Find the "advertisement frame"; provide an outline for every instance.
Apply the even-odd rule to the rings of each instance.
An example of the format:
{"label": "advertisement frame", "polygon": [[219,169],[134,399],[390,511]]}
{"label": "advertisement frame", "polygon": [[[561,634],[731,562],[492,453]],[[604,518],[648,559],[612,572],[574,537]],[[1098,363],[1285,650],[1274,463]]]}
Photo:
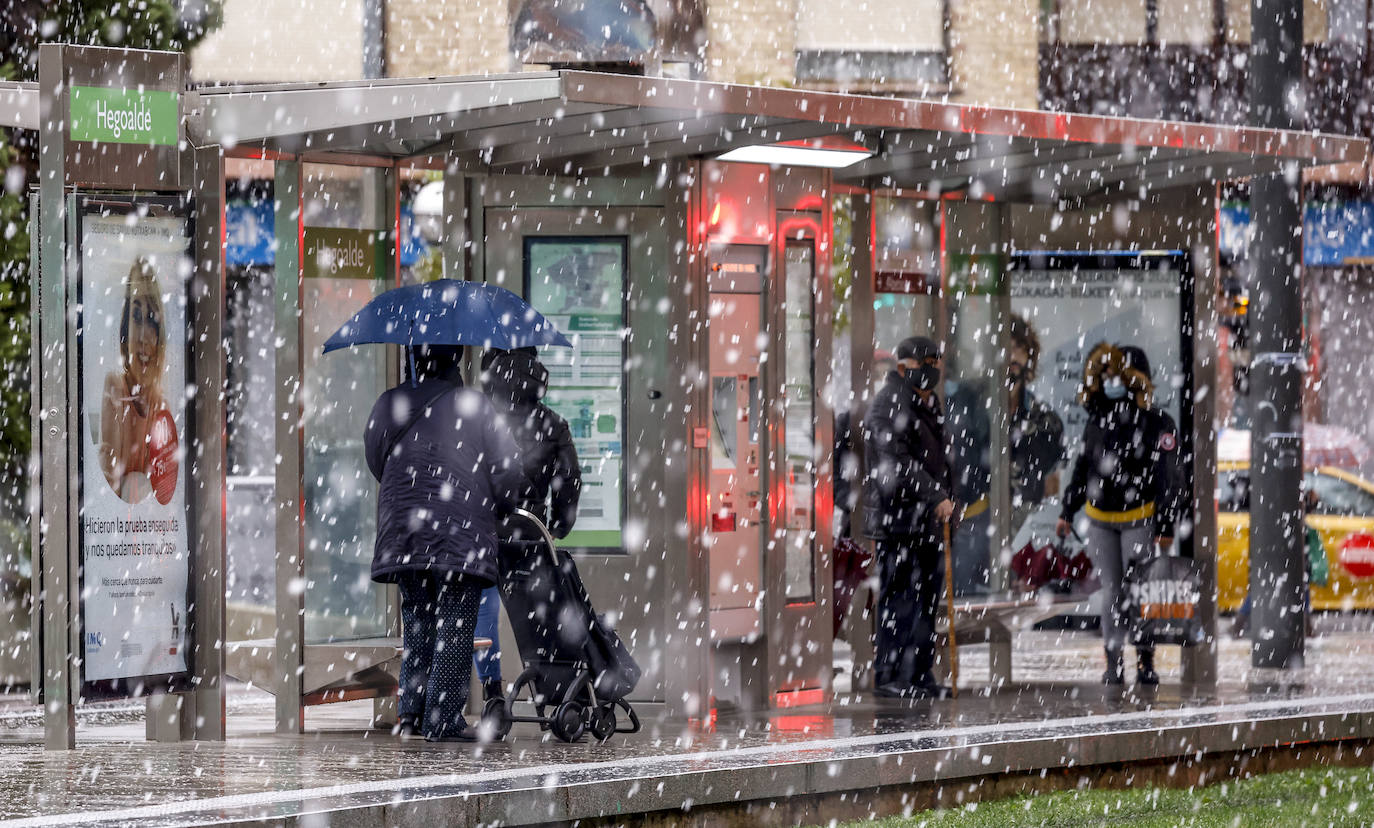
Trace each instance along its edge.
{"label": "advertisement frame", "polygon": [[[555,234],[545,235],[527,235],[522,238],[522,292],[528,302],[531,297],[532,274],[531,269],[531,250],[538,244],[587,244],[608,243],[615,244],[620,249],[621,287],[619,309],[622,332],[628,323],[630,309],[628,299],[630,238],[625,235],[600,234],[596,235]],[[628,479],[628,467],[625,457],[628,409],[628,379],[625,368],[628,349],[627,338],[622,334],[620,338],[620,398],[621,460],[618,486],[620,525],[617,530],[621,542],[615,546],[591,546],[583,545],[563,547],[572,554],[591,555],[628,555],[624,540],[625,522],[629,506],[627,487]],[[548,317],[548,311],[535,308]]]}
{"label": "advertisement frame", "polygon": [[[1194,466],[1196,458],[1196,443],[1193,425],[1196,378],[1194,361],[1195,305],[1196,286],[1191,253],[1176,249],[1146,250],[1132,249],[1117,251],[1016,251],[1009,256],[1008,273],[1013,280],[1019,271],[1036,270],[1121,270],[1169,269],[1177,273],[1179,281],[1180,323],[1179,360],[1183,373],[1179,399],[1179,421],[1176,425],[1179,445],[1179,465],[1189,497],[1188,514],[1192,513],[1196,501],[1210,502],[1211,493],[1202,498],[1197,497]],[[1176,539],[1178,550],[1183,557],[1193,558],[1193,535]]]}
{"label": "advertisement frame", "polygon": [[[80,659],[77,681],[83,701],[93,701],[145,697],[160,693],[185,693],[194,689],[195,651],[198,612],[195,603],[195,583],[199,555],[189,541],[189,533],[196,517],[194,498],[187,495],[184,500],[186,526],[188,530],[186,600],[186,669],[182,671],[107,679],[87,680],[85,656]],[[118,193],[78,192],[74,214],[74,236],[79,246],[88,217],[141,213],[146,215],[181,219],[186,229],[186,254],[189,259],[194,253],[195,205],[191,195],[134,195]],[[85,642],[85,550],[86,534],[84,520],[76,521],[77,593],[82,598],[74,604],[72,622],[78,633],[77,640]],[[74,257],[76,305],[79,309],[77,328],[76,377],[84,377],[85,361],[84,295],[85,281],[84,257],[79,247]],[[196,383],[189,324],[193,301],[189,280],[184,284],[188,330],[184,346],[184,384],[189,387]],[[87,459],[84,440],[78,439],[76,484],[79,513],[84,515],[86,502],[85,472]],[[196,434],[195,405],[185,406],[183,434]],[[76,381],[74,394],[77,411],[85,412],[84,382]],[[189,479],[191,463],[183,458],[182,469]]]}

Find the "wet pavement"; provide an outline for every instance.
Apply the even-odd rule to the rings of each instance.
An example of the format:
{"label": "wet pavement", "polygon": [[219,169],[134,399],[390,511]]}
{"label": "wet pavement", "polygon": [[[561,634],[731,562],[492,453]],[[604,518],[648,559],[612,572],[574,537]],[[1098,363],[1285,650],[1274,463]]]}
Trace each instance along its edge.
{"label": "wet pavement", "polygon": [[649,715],[645,733],[566,745],[521,724],[507,741],[482,747],[405,742],[369,727],[371,703],[344,703],[309,709],[305,736],[272,735],[272,697],[258,690],[236,686],[231,694],[227,743],[145,743],[142,703],[94,705],[81,713],[75,752],[44,752],[38,710],[17,699],[0,708],[0,818],[19,825],[161,824],[199,824],[368,808],[423,808],[428,801],[469,809],[470,818],[528,822],[679,806],[675,798],[700,802],[891,782],[1174,754],[1201,749],[1228,750],[1292,739],[1374,738],[1374,642],[1365,619],[1342,618],[1309,643],[1308,668],[1281,676],[1248,670],[1248,643],[1228,640],[1221,645],[1221,682],[1215,695],[1191,696],[1178,685],[1178,649],[1161,647],[1159,665],[1165,683],[1155,692],[1112,691],[1100,686],[1099,639],[1080,633],[1032,632],[1018,634],[1013,653],[1015,684],[994,691],[987,686],[987,647],[961,648],[961,698],[908,704],[839,692],[833,702],[755,716],[722,712],[712,731]]}

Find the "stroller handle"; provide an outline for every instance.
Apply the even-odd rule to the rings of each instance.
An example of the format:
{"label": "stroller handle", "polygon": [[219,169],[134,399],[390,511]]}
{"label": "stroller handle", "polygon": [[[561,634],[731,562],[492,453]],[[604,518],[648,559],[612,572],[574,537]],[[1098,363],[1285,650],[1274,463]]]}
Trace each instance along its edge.
{"label": "stroller handle", "polygon": [[551,552],[556,550],[556,542],[546,525],[534,514],[522,508],[517,507],[512,510],[512,515],[521,517],[534,524],[539,530],[547,544]]}

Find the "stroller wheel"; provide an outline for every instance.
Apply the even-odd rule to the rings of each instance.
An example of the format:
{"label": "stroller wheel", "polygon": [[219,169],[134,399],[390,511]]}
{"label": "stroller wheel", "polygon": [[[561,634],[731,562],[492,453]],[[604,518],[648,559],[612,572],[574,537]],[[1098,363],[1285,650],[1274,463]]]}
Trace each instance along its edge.
{"label": "stroller wheel", "polygon": [[586,728],[584,720],[584,707],[580,702],[571,701],[560,705],[555,711],[550,723],[552,731],[556,737],[567,742],[575,742],[583,736]]}
{"label": "stroller wheel", "polygon": [[497,741],[502,740],[509,734],[513,724],[506,711],[505,699],[499,698],[487,699],[484,705],[481,718],[482,725],[488,728],[492,738]]}
{"label": "stroller wheel", "polygon": [[588,728],[598,742],[604,742],[615,733],[617,724],[614,707],[610,704],[590,709],[588,713]]}

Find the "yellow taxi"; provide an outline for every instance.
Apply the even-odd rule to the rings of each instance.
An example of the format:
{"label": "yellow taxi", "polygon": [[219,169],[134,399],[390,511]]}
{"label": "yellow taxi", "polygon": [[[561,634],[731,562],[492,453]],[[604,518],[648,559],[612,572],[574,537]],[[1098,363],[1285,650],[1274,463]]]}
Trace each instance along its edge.
{"label": "yellow taxi", "polygon": [[[1318,504],[1305,521],[1319,533],[1326,553],[1329,575],[1326,586],[1312,585],[1311,598],[1313,610],[1374,609],[1374,483],[1339,468],[1323,466],[1311,469],[1305,475],[1307,487],[1315,492]],[[1249,567],[1249,464],[1241,462],[1222,462],[1218,470],[1218,604],[1221,611],[1236,611],[1240,606],[1248,590]]]}

